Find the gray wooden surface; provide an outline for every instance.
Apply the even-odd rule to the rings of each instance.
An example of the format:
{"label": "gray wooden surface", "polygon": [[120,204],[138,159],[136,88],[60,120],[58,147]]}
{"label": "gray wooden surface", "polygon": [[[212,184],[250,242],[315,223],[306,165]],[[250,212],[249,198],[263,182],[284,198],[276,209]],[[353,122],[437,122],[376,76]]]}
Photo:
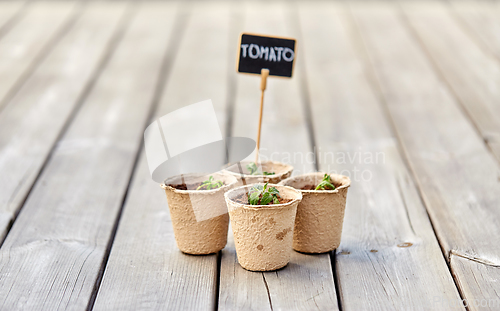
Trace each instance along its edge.
{"label": "gray wooden surface", "polygon": [[[341,246],[336,250],[336,267],[340,291],[341,304],[344,310],[405,310],[409,305],[428,310],[442,310],[442,306],[432,305],[432,297],[437,294],[447,300],[458,301],[460,297],[444,260],[429,220],[410,174],[405,165],[397,142],[376,91],[369,85],[369,77],[362,71],[364,56],[357,28],[346,7],[339,5],[324,4],[313,9],[302,5],[299,14],[303,32],[308,84],[317,145],[324,147],[319,157],[320,170],[359,172],[351,177],[353,185],[350,190]],[[382,19],[375,19],[374,8],[361,6],[355,17],[371,23],[363,29],[375,34],[380,33],[378,25]],[[330,153],[343,153],[347,158],[354,157],[356,152],[374,156],[373,164],[365,157],[361,160],[332,163],[323,159]],[[332,38],[327,42],[313,41],[314,33],[323,38]],[[458,305],[447,310],[459,310]],[[361,114],[363,122],[358,122]],[[330,131],[321,130],[330,127]],[[321,117],[326,114],[328,119]],[[390,29],[400,29],[396,26]]]}
{"label": "gray wooden surface", "polygon": [[[1,2],[0,7],[0,244],[0,310],[128,310],[151,309],[178,310],[466,310],[496,310],[500,309],[500,87],[500,5],[496,2],[389,1],[319,2],[173,1],[163,2],[81,1]],[[341,246],[330,254],[310,255],[293,252],[289,266],[276,272],[248,272],[238,265],[231,232],[226,247],[218,254],[197,257],[183,254],[176,248],[165,193],[150,179],[142,143],[142,133],[151,120],[183,106],[212,98],[223,135],[255,137],[257,129],[259,77],[235,74],[238,35],[244,31],[298,38],[297,62],[293,79],[269,79],[266,93],[262,137],[262,157],[294,164],[296,174],[317,170],[349,174],[351,180]]]}
{"label": "gray wooden surface", "polygon": [[[49,3],[40,2],[27,6],[24,13],[19,17],[19,21],[7,31],[0,42],[0,79],[2,82],[0,85],[0,110],[12,95],[41,60],[56,43],[61,36],[71,25],[79,13],[78,9],[80,5],[71,2]],[[12,11],[13,6],[11,4],[7,6],[5,17],[11,15],[15,10]]]}
{"label": "gray wooden surface", "polygon": [[[178,251],[174,238],[165,194],[158,184],[151,180],[144,150],[141,150],[138,165],[133,176],[123,213],[94,309],[98,310],[151,309],[182,310],[213,310],[215,306],[217,266],[217,255],[199,256],[186,255]],[[164,92],[154,117],[159,117],[171,111],[182,107],[182,102],[197,102],[204,99],[199,92],[186,92],[185,84],[195,89],[209,92],[217,110],[223,118],[226,91],[225,84],[227,80],[227,42],[219,39],[228,37],[229,27],[229,10],[223,7],[212,8],[207,5],[193,8],[187,16],[178,4],[158,5],[158,18],[164,18],[172,23],[176,20],[184,27],[183,32],[170,34],[177,40],[170,40],[164,64],[167,74],[160,83]],[[198,53],[203,53],[213,61],[209,62],[198,59]],[[204,78],[209,75],[213,76],[210,82]],[[180,31],[171,27],[169,31]],[[192,70],[190,66],[195,66],[198,70]],[[194,48],[199,44],[200,49]],[[220,38],[217,34],[224,34]]]}
{"label": "gray wooden surface", "polygon": [[96,4],[84,9],[81,16],[69,32],[62,38],[60,42],[22,85],[0,114],[0,168],[1,172],[0,185],[2,189],[0,197],[0,229],[2,238],[22,205],[38,176],[52,149],[59,139],[73,114],[80,104],[102,68],[111,47],[115,43],[120,19],[124,13],[124,5],[106,5]]}
{"label": "gray wooden surface", "polygon": [[[495,7],[488,9],[481,5],[472,7],[458,4],[453,6],[458,13],[438,4],[428,4],[414,9],[408,5],[409,20],[415,28],[415,34],[422,43],[438,71],[447,83],[459,102],[470,116],[484,140],[492,150],[493,154],[500,160],[500,75],[499,52],[500,39],[498,30],[499,24],[495,25],[494,20],[498,21],[500,9]],[[452,57],[449,56],[448,50],[450,46],[456,47]],[[463,32],[464,22],[471,26]],[[482,22],[477,21],[482,18]]]}
{"label": "gray wooden surface", "polygon": [[[336,309],[337,302],[330,258],[328,254],[310,255],[293,252],[288,268],[273,272],[261,272],[251,273],[245,270],[238,264],[233,240],[231,235],[227,246],[222,252],[220,275],[219,310],[249,309],[258,310],[329,310]],[[313,153],[300,96],[300,79],[269,79],[266,93],[260,158],[264,159],[285,161],[294,166],[295,174],[301,174],[314,170],[314,163],[301,160],[293,155]],[[266,4],[245,4],[240,12],[241,20],[234,27],[240,32],[246,31],[254,33],[269,33],[289,37],[296,37],[297,33],[288,21],[290,17],[290,10],[285,6],[276,3]],[[259,81],[254,75],[237,75],[235,84],[234,115],[232,132],[233,136],[257,135],[257,123],[248,120],[257,120],[259,111],[253,103],[259,103],[260,93],[255,91]],[[231,59],[236,60],[236,50],[232,49]],[[296,74],[300,75],[300,69],[297,68]],[[249,158],[254,159],[253,153]]]}

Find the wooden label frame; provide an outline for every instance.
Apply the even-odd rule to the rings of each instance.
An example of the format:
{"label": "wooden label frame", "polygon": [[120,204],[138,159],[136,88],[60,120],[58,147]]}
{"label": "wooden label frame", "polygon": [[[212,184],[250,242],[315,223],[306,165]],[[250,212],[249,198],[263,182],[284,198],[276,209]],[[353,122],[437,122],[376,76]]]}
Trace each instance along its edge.
{"label": "wooden label frame", "polygon": [[269,69],[269,75],[275,76],[292,78],[296,55],[296,39],[284,37],[259,35],[250,33],[241,33],[238,48],[237,67],[237,71],[241,73],[256,74],[260,75],[262,69]]}

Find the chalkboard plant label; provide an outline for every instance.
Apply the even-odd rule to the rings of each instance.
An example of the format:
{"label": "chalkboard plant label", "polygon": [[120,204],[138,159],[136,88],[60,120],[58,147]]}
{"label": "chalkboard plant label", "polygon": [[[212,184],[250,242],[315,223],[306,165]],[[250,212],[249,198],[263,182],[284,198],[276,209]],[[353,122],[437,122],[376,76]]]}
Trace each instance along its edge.
{"label": "chalkboard plant label", "polygon": [[[337,248],[340,244],[348,189],[350,185],[350,179],[346,176],[334,174],[329,175],[320,172],[294,176],[284,180],[278,184],[280,185],[292,187],[298,190],[302,193],[303,197],[301,201],[298,205],[293,240],[293,248],[297,251],[307,253],[322,253],[331,251]],[[330,189],[332,185],[335,189]]]}
{"label": "chalkboard plant label", "polygon": [[273,161],[265,161],[260,163],[260,166],[253,162],[248,162],[244,161],[231,165],[224,170],[238,179],[242,185],[248,185],[256,183],[271,183],[269,184],[277,183],[291,176],[293,170],[293,166],[281,162]]}
{"label": "chalkboard plant label", "polygon": [[258,35],[254,34],[242,33],[240,39],[238,53],[237,71],[241,73],[257,74],[261,76],[261,80],[260,87],[261,93],[259,117],[258,130],[256,144],[255,164],[259,161],[259,153],[261,133],[261,128],[263,115],[264,95],[266,88],[268,76],[292,77],[296,54],[296,40],[291,38]]}
{"label": "chalkboard plant label", "polygon": [[297,207],[303,195],[297,190],[292,188],[273,184],[267,184],[266,189],[276,188],[273,192],[279,193],[280,202],[264,205],[251,205],[248,200],[248,196],[255,192],[255,186],[264,189],[264,184],[241,186],[228,191],[225,195],[232,227],[238,261],[243,268],[252,271],[270,271],[282,268],[288,264],[291,255],[294,225]]}
{"label": "chalkboard plant label", "polygon": [[229,220],[226,203],[223,194],[236,185],[237,181],[235,177],[228,174],[215,173],[208,176],[201,174],[188,174],[171,177],[165,180],[160,186],[165,190],[171,217],[172,224],[177,245],[182,252],[189,254],[199,255],[216,253],[225,247],[227,240],[227,235]]}
{"label": "chalkboard plant label", "polygon": [[263,68],[268,69],[271,76],[292,77],[294,65],[296,40],[290,38],[258,35],[243,33],[241,36],[239,50],[237,70],[242,73],[260,74]]}

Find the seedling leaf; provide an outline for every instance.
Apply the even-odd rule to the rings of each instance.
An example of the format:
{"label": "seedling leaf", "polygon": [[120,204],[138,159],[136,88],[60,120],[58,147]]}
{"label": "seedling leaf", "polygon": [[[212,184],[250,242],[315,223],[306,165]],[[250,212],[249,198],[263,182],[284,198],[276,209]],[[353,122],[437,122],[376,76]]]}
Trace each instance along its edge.
{"label": "seedling leaf", "polygon": [[248,164],[247,163],[246,167],[249,172],[249,175],[275,175],[275,173],[273,172],[265,172],[267,171],[262,172],[258,171],[258,168],[256,163],[254,162],[252,162]]}
{"label": "seedling leaf", "polygon": [[335,188],[335,186],[331,183],[331,179],[330,175],[326,174],[324,174],[324,176],[321,182],[319,183],[315,189],[316,190],[334,190]]}
{"label": "seedling leaf", "polygon": [[272,202],[274,204],[279,204],[278,195],[279,197],[279,191],[274,187],[268,187],[268,182],[264,185],[253,185],[248,196],[248,200],[250,205],[267,205]]}
{"label": "seedling leaf", "polygon": [[223,182],[219,180],[214,180],[213,176],[209,176],[208,180],[202,182],[202,184],[195,190],[200,190],[204,188],[207,190],[216,189],[223,186]]}

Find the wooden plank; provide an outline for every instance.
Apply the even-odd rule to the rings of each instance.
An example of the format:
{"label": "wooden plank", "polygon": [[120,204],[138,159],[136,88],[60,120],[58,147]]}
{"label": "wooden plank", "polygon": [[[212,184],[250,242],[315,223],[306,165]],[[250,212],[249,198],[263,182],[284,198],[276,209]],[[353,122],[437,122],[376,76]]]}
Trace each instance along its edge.
{"label": "wooden plank", "polygon": [[478,43],[480,47],[484,47],[500,59],[500,39],[497,37],[500,30],[500,21],[498,18],[500,15],[500,7],[498,2],[466,1],[455,1],[450,2],[452,15],[467,33]]}
{"label": "wooden plank", "polygon": [[[352,185],[349,191],[341,245],[336,251],[336,266],[342,310],[443,310],[432,304],[432,297],[437,295],[454,301],[460,298],[438,244],[431,225],[414,183],[399,152],[399,146],[391,130],[389,122],[364,70],[363,59],[357,50],[358,41],[352,19],[343,7],[325,3],[318,4],[314,8],[302,3],[299,7],[300,23],[303,35],[302,44],[305,56],[309,90],[316,141],[320,149],[318,155],[320,169],[350,176]],[[452,310],[464,310],[456,305],[447,309]]]}
{"label": "wooden plank", "polygon": [[[286,268],[273,272],[250,272],[243,269],[237,261],[232,232],[227,246],[222,252],[220,279],[219,310],[251,309],[256,310],[330,310],[338,308],[331,264],[329,254],[307,255],[292,251],[291,261]],[[291,163],[295,168],[294,173],[299,174],[314,171],[312,150],[302,106],[300,88],[300,69],[297,65],[293,79],[269,78],[265,98],[262,132],[261,151],[261,159],[270,159]],[[233,125],[233,136],[256,137],[260,94],[259,86],[260,80],[259,76],[237,74],[233,72],[231,76],[236,80],[235,109]],[[246,21],[235,26],[240,31],[293,37],[296,33],[292,27],[287,27],[288,13],[287,7],[282,3],[269,3],[263,4],[243,3],[244,14],[240,19]],[[237,35],[233,40],[232,59],[236,59],[237,45]],[[248,158],[254,160],[254,154]]]}
{"label": "wooden plank", "polygon": [[8,2],[0,2],[0,38],[7,32],[9,27],[13,25],[13,24],[18,18],[21,14],[22,8],[24,7],[25,3],[21,1],[10,1]]}
{"label": "wooden plank", "polygon": [[[216,308],[217,272],[217,255],[197,256],[187,255],[180,252],[176,245],[167,203],[164,191],[151,179],[144,151],[141,151],[138,167],[135,171],[118,230],[95,305],[93,310],[127,310],[150,309],[179,310],[212,310]],[[228,40],[231,29],[229,21],[230,13],[228,6],[224,3],[212,2],[205,4],[198,3],[191,8],[185,8],[190,11],[187,25],[182,24],[182,40],[169,72],[165,89],[156,117],[160,117],[175,109],[211,98],[216,112],[222,133],[225,133],[226,104],[228,73]]]}
{"label": "wooden plank", "polygon": [[[417,36],[428,52],[436,67],[455,94],[481,134],[483,138],[500,162],[500,66],[497,49],[500,45],[500,40],[498,36],[498,22],[492,27],[488,20],[499,19],[500,11],[496,5],[489,6],[489,14],[485,14],[480,23],[471,23],[472,29],[466,25],[460,26],[454,18],[448,6],[439,3],[429,4],[421,5],[413,12],[413,6],[407,7],[411,22]],[[471,15],[478,11],[471,9]],[[474,29],[482,35],[477,35],[473,29]],[[485,40],[490,43],[480,44]]]}
{"label": "wooden plank", "polygon": [[86,309],[101,276],[102,263],[108,253],[116,222],[129,181],[145,126],[152,107],[160,67],[172,29],[173,21],[169,16],[169,11],[157,6],[142,7],[133,7],[135,15],[108,64],[49,160],[0,250],[0,287],[6,289],[0,293],[0,301],[4,309],[24,308],[29,309]]}
{"label": "wooden plank", "polygon": [[75,18],[77,12],[75,2],[43,2],[35,2],[26,8],[26,12],[18,23],[4,36],[0,39],[0,111],[7,102],[40,61],[52,47],[58,38],[70,25]]}
{"label": "wooden plank", "polygon": [[[265,93],[260,156],[261,161],[272,160],[285,162],[294,166],[294,175],[304,174],[312,171],[314,163],[312,155],[312,150],[302,106],[300,88],[300,68],[296,65],[293,79],[274,77],[269,77],[267,84],[267,89]],[[246,136],[256,140],[260,102],[260,76],[245,74],[236,74],[236,68],[232,73],[236,83],[236,94],[233,121],[233,136]],[[292,27],[287,27],[288,11],[286,5],[281,4],[251,5],[247,3],[241,5],[245,13],[241,18],[245,22],[238,25],[238,36],[234,39],[232,52],[235,65],[239,35],[243,31],[251,33],[290,36],[296,35]],[[252,154],[247,158],[253,162],[256,154]],[[300,41],[298,48],[297,55],[300,55]],[[277,15],[274,19],[271,11]],[[304,157],[309,152],[308,160]],[[294,140],[290,141],[291,136]]]}
{"label": "wooden plank", "polygon": [[[446,258],[459,254],[462,258],[450,261],[451,269],[464,298],[470,300],[487,298],[498,299],[498,294],[492,297],[484,296],[498,290],[497,273],[486,279],[480,271],[482,263],[499,264],[499,248],[496,238],[500,233],[500,218],[499,203],[500,184],[498,180],[498,165],[432,66],[409,28],[403,26],[401,12],[387,7],[376,12],[356,14],[370,59],[393,123],[415,177]],[[406,11],[415,27],[420,27],[433,17],[434,10],[422,12],[423,6],[413,6]],[[482,294],[478,291],[470,291],[462,284],[472,284],[477,282],[476,286],[483,290]],[[461,270],[467,265],[468,272]],[[469,311],[478,309],[470,306]],[[476,259],[464,261],[463,258]],[[446,24],[445,19],[439,26]],[[476,278],[470,278],[471,272]]]}
{"label": "wooden plank", "polygon": [[[479,44],[490,50],[485,53],[492,52],[499,61],[500,59],[500,39],[498,35],[500,28],[500,8],[497,2],[486,3],[480,2],[459,1],[452,3],[458,18],[464,22],[465,27],[469,27],[471,36],[475,37]],[[499,123],[498,113],[494,116],[472,116],[480,129],[483,131],[483,136],[486,142],[489,146],[496,157],[500,162],[500,147]],[[499,81],[498,77],[492,77],[492,68],[499,68],[495,63],[494,67],[488,67],[486,72],[480,73],[484,80],[483,83],[487,83],[487,85],[495,85],[493,81]],[[490,132],[488,128],[481,127],[484,118],[495,118],[493,126],[496,132]],[[489,88],[488,96],[498,104],[499,97],[498,92]],[[477,99],[477,101],[485,101],[482,96]],[[477,94],[483,95],[481,90],[477,90]],[[461,99],[465,104],[466,99]],[[476,87],[471,85],[468,87]],[[470,103],[468,99],[466,103]],[[473,66],[477,66],[475,63]]]}
{"label": "wooden plank", "polygon": [[85,9],[81,18],[27,80],[0,115],[0,191],[0,238],[2,242],[10,224],[18,212],[66,123],[94,80],[110,46],[116,38],[118,25],[125,8],[124,4],[99,4],[95,3]]}
{"label": "wooden plank", "polygon": [[[498,286],[485,286],[485,284],[495,284],[500,278],[500,270],[498,264],[493,264],[465,256],[461,254],[453,253],[450,257],[450,266],[460,289],[465,295],[465,300],[464,304],[467,304],[469,310],[500,310],[500,301],[498,291]],[[438,303],[446,308],[446,302]]]}

